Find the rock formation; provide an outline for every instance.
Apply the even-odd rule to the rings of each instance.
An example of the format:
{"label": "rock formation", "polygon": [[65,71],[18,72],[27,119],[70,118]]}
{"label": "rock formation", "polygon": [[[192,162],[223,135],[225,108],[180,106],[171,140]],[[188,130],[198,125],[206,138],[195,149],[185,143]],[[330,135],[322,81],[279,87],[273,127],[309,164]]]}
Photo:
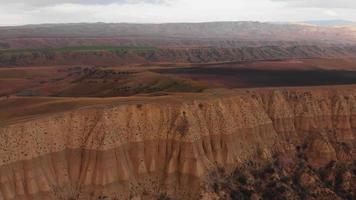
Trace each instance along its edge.
{"label": "rock formation", "polygon": [[[159,97],[153,100],[137,100],[93,106],[31,117],[25,120],[21,118],[4,122],[0,128],[0,199],[8,200],[33,199],[96,199],[122,199],[139,198],[143,196],[160,196],[176,199],[198,199],[201,195],[209,196],[206,187],[214,182],[214,172],[221,170],[228,174],[239,168],[252,168],[276,160],[288,171],[289,166],[293,166],[302,152],[307,166],[312,170],[323,170],[325,181],[328,177],[331,185],[335,179],[329,163],[336,162],[349,164],[355,161],[356,107],[356,91],[353,86],[336,88],[264,89],[237,90],[232,92],[222,91],[214,91],[188,96]],[[311,175],[313,171],[296,171],[301,187],[310,188],[320,183]],[[341,189],[352,190],[355,172],[346,170],[337,178],[345,180],[336,186]],[[219,195],[211,193],[210,197]],[[254,194],[253,199],[259,197]]]}

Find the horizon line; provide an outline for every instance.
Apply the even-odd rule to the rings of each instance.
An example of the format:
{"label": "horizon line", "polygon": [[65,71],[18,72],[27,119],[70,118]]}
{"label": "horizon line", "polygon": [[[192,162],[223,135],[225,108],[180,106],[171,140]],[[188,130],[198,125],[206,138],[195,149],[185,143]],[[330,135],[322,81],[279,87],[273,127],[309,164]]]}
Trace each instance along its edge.
{"label": "horizon line", "polygon": [[0,24],[0,27],[14,27],[44,25],[55,25],[86,24],[128,24],[145,25],[145,24],[149,25],[153,25],[174,24],[193,24],[214,23],[222,23],[245,22],[260,23],[281,24],[299,24],[317,22],[336,22],[355,23],[356,25],[356,21],[341,19],[324,19],[316,20],[310,19],[312,20],[296,21],[270,21],[248,20],[234,20],[212,21],[200,21],[194,22],[196,21],[168,22],[149,22],[145,23],[141,22],[105,22],[101,21],[91,22],[68,22],[40,23],[18,24],[11,25],[5,24]]}

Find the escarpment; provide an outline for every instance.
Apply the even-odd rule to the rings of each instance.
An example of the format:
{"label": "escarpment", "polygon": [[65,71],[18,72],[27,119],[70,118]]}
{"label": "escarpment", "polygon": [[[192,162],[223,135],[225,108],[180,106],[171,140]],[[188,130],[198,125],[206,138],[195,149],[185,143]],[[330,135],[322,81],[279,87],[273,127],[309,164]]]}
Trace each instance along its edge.
{"label": "escarpment", "polygon": [[[158,197],[161,193],[175,199],[197,199],[206,186],[213,182],[212,173],[221,169],[229,173],[237,168],[258,166],[276,159],[287,169],[289,164],[294,162],[302,152],[308,166],[315,170],[323,168],[333,162],[352,163],[355,159],[356,109],[356,91],[352,86],[345,89],[330,88],[298,89],[263,89],[237,90],[233,92],[210,92],[190,98],[162,97],[154,101],[129,101],[125,103],[116,103],[87,107],[32,117],[27,119],[9,121],[0,126],[0,199],[8,200],[17,199],[128,199],[145,196]],[[308,172],[300,172],[301,182],[305,185],[312,184]],[[353,179],[356,175],[344,172],[345,180]]]}
{"label": "escarpment", "polygon": [[255,46],[227,47],[212,46],[210,47],[180,47],[176,48],[162,47],[153,48],[137,47],[116,47],[107,47],[103,49],[96,49],[90,46],[77,51],[75,47],[65,49],[11,49],[0,52],[0,66],[22,66],[55,65],[117,65],[134,64],[157,63],[202,63],[252,61],[278,59],[318,58],[347,57],[354,57],[356,54],[356,50],[355,46],[342,46],[304,45],[293,44],[291,45],[269,45]]}

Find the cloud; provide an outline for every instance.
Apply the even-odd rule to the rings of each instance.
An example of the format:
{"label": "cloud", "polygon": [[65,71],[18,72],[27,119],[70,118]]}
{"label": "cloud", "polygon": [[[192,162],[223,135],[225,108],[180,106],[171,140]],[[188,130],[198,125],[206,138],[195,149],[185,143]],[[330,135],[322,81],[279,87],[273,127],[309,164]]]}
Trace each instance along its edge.
{"label": "cloud", "polygon": [[217,1],[213,0],[0,0],[0,25],[14,25],[27,24],[50,23],[94,22],[124,22],[147,23],[184,22],[225,21],[291,21],[295,22],[312,20],[333,19],[337,18],[356,21],[356,14],[355,10],[349,8],[356,8],[356,0],[247,0],[221,0]]}
{"label": "cloud", "polygon": [[328,16],[333,17],[337,17],[338,15],[338,13],[333,10],[325,10],[324,13]]}
{"label": "cloud", "polygon": [[163,3],[166,1],[164,0],[15,0],[17,1],[11,0],[0,0],[0,4],[6,5],[15,5],[32,6],[37,7],[48,6],[52,6],[65,4],[69,4],[90,5],[99,5],[118,4],[130,4],[141,3],[156,4]]}
{"label": "cloud", "polygon": [[343,8],[356,9],[356,1],[354,0],[272,0],[270,1],[277,2],[283,2],[289,6],[298,7],[304,7],[323,8]]}

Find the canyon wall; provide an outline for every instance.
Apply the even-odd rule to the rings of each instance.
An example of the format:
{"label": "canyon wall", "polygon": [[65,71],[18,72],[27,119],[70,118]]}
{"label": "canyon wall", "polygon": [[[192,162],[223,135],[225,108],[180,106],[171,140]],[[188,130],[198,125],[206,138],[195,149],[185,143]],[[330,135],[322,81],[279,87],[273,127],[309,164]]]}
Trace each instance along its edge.
{"label": "canyon wall", "polygon": [[282,159],[286,166],[295,159],[298,149],[305,149],[308,164],[315,169],[323,167],[333,161],[348,163],[355,161],[356,107],[356,89],[352,87],[342,88],[237,90],[232,92],[214,91],[192,97],[161,97],[154,101],[141,101],[86,107],[65,112],[38,116],[27,120],[8,122],[0,126],[0,199],[8,200],[35,199],[129,199],[144,195],[156,195],[165,192],[170,198],[183,199],[197,199],[206,184],[212,181],[211,173],[222,168],[229,173],[238,167],[245,167],[277,158]]}

